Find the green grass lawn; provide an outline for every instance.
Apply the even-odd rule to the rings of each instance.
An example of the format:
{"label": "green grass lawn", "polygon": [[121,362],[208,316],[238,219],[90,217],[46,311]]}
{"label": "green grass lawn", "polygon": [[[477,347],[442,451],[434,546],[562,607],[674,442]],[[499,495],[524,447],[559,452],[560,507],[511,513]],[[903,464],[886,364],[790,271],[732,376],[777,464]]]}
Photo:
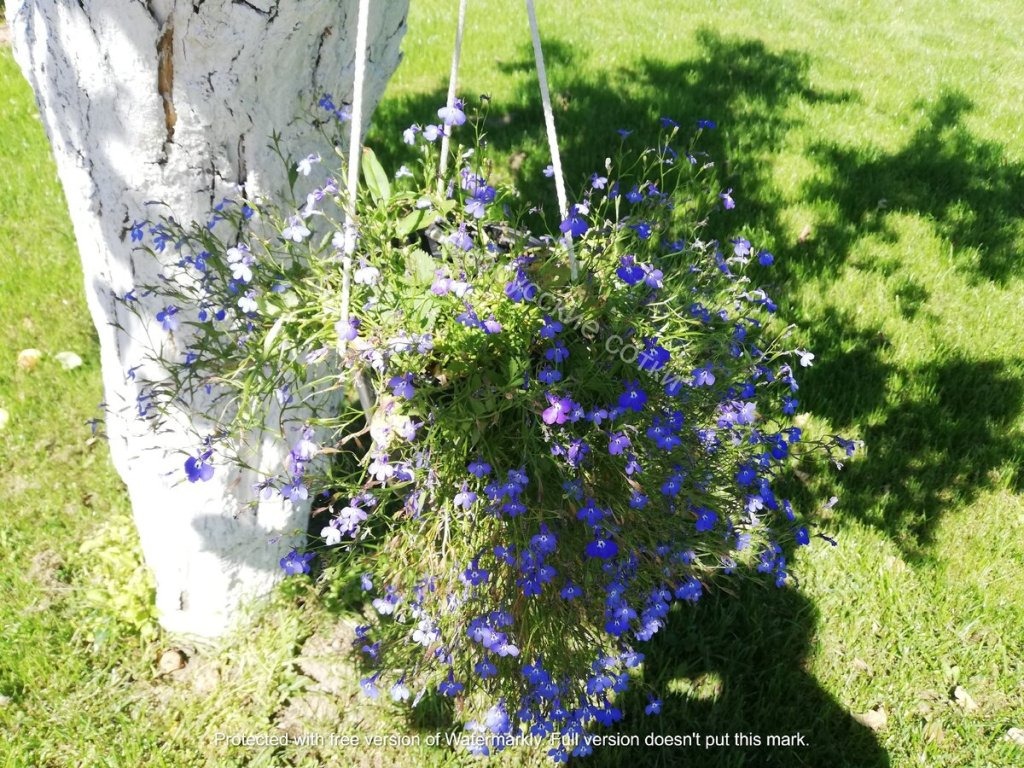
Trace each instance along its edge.
{"label": "green grass lawn", "polygon": [[[636,129],[633,142],[654,136],[658,116],[718,121],[709,143],[734,189],[740,231],[778,256],[774,295],[818,360],[801,379],[800,401],[811,429],[836,430],[865,441],[865,450],[837,477],[810,480],[819,494],[834,480],[841,502],[824,516],[839,547],[818,543],[796,561],[800,588],[780,590],[750,584],[673,615],[671,625],[652,642],[643,678],[666,692],[662,715],[644,718],[641,694],[627,697],[622,733],[731,737],[729,746],[598,750],[591,765],[828,766],[1014,766],[1024,764],[1024,747],[1005,738],[1010,728],[1024,728],[1024,334],[1024,268],[1024,138],[1019,107],[1024,101],[1024,71],[1017,31],[1024,27],[1024,6],[1013,0],[987,2],[671,2],[640,0],[629,4],[543,3],[539,7],[568,181],[576,187],[614,151],[617,127]],[[338,636],[332,600],[296,583],[285,588],[251,631],[215,651],[202,651],[182,670],[160,676],[157,659],[174,641],[153,632],[127,502],[101,441],[92,441],[87,420],[99,414],[98,350],[86,310],[73,238],[32,98],[6,50],[0,50],[0,403],[11,418],[0,434],[0,696],[0,766],[161,766],[466,765],[474,761],[432,748],[229,747],[216,734],[266,734],[291,723],[324,733],[429,733],[451,729],[445,712],[422,707],[409,722],[352,694],[356,673],[323,653]],[[518,4],[471,2],[460,93],[489,96],[488,138],[505,174],[530,197],[554,204],[526,20]],[[370,139],[387,163],[399,158],[401,128],[431,119],[444,97],[455,4],[413,0],[405,59],[378,111]],[[804,747],[735,746],[736,734],[802,736]],[[47,353],[35,372],[19,371],[14,357],[27,346]],[[80,353],[84,366],[64,372],[51,356],[62,349]],[[534,756],[520,755],[494,764],[533,764]],[[874,711],[874,730],[853,717]]]}

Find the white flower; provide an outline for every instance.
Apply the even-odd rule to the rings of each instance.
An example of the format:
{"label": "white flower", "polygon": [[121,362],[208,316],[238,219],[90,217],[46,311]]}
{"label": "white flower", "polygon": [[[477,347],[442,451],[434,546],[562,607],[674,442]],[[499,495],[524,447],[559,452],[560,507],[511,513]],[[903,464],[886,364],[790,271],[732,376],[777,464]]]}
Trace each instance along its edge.
{"label": "white flower", "polygon": [[798,349],[796,352],[800,359],[800,365],[803,367],[810,367],[813,363],[815,356],[813,353],[803,350]]}
{"label": "white flower", "polygon": [[417,429],[419,425],[414,422],[407,416],[399,416],[394,419],[393,425],[395,433],[401,438],[406,441],[411,442],[415,439]]}
{"label": "white flower", "polygon": [[255,300],[253,291],[249,291],[238,299],[237,305],[243,312],[250,313],[257,312],[258,306]]}
{"label": "white flower", "polygon": [[300,216],[291,216],[287,221],[287,225],[281,233],[285,239],[300,243],[312,233],[305,225]]}
{"label": "white flower", "polygon": [[332,546],[340,543],[342,539],[342,535],[339,529],[332,525],[328,525],[321,530],[320,535],[328,546]]}
{"label": "white flower", "polygon": [[229,248],[226,253],[229,265],[234,279],[246,283],[252,280],[252,274],[251,265],[254,261],[250,254],[246,245],[241,243],[236,247]]}
{"label": "white flower", "polygon": [[394,175],[396,179],[407,177],[412,177],[413,175],[412,171],[405,165],[401,165]]}
{"label": "white flower", "polygon": [[308,176],[311,172],[313,164],[321,161],[320,155],[314,153],[299,161],[296,167],[299,173],[300,173],[304,176]]}
{"label": "white flower", "polygon": [[352,276],[356,284],[373,286],[378,283],[380,276],[380,271],[375,267],[369,265],[365,265],[356,270]]}

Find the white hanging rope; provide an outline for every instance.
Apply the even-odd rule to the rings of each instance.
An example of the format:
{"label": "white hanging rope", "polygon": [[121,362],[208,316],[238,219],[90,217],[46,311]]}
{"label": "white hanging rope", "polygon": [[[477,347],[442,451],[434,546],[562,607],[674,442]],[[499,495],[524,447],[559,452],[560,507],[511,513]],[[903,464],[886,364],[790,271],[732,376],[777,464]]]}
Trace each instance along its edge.
{"label": "white hanging rope", "polygon": [[[459,67],[465,22],[466,9],[468,4],[468,0],[460,0],[455,43],[452,59],[446,105],[450,111],[455,103]],[[439,189],[444,182],[444,178],[447,170],[451,130],[450,126],[444,124],[440,151],[441,155],[438,173],[438,181]]]}
{"label": "white hanging rope", "polygon": [[[362,149],[361,138],[363,103],[363,92],[367,55],[368,21],[370,0],[359,0],[357,19],[356,44],[347,174],[347,208],[344,212],[345,218],[343,229],[341,319],[343,331],[347,331],[350,318],[350,304],[352,261],[357,239],[356,209],[360,162]],[[373,403],[372,395],[364,375],[360,372],[355,378],[356,388],[363,408],[369,418]],[[344,355],[348,340],[342,335],[339,345],[341,354]]]}
{"label": "white hanging rope", "polygon": [[[569,212],[553,114],[536,13],[533,0],[525,0],[530,26],[547,135],[552,162],[557,196],[561,215],[563,221],[568,218]],[[574,282],[577,278],[578,270],[572,240],[570,233],[564,233],[567,246],[571,277]]]}

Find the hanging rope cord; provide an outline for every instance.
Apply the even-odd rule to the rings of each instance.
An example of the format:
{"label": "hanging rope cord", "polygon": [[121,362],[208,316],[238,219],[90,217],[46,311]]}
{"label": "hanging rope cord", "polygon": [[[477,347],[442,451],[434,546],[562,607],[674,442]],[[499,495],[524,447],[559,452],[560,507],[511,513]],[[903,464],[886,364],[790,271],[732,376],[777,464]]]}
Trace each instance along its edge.
{"label": "hanging rope cord", "polygon": [[[535,8],[533,0],[525,0],[532,40],[549,149],[561,219],[566,220],[569,215],[569,210],[547,77]],[[446,104],[449,110],[455,105],[458,77],[468,0],[460,0],[456,33]],[[450,127],[446,125],[442,134],[441,153],[438,174],[439,188],[448,168],[450,140]],[[567,248],[571,278],[574,282],[579,274],[571,234],[567,232],[564,237]]]}
{"label": "hanging rope cord", "polygon": [[[557,197],[562,220],[568,219],[569,211],[551,101],[538,24],[533,0],[525,0],[532,39],[547,136],[551,157]],[[567,248],[571,278],[574,282],[578,276],[578,270],[571,233],[565,232],[564,237]]]}
{"label": "hanging rope cord", "polygon": [[[469,0],[460,0],[454,49],[452,59],[446,105],[450,111],[455,105],[459,68],[465,23],[466,10]],[[440,193],[447,170],[449,155],[451,127],[445,124],[442,137],[440,162],[438,172],[438,184]]]}
{"label": "hanging rope cord", "polygon": [[[343,229],[342,268],[341,321],[343,327],[349,325],[350,316],[352,258],[357,242],[357,228],[356,209],[362,142],[363,91],[367,56],[368,21],[370,0],[359,0],[357,19],[356,45],[346,184],[347,200]],[[372,390],[363,372],[358,372],[355,377],[355,384],[362,407],[369,418],[373,405]],[[342,335],[339,346],[343,356],[347,347],[347,339]]]}
{"label": "hanging rope cord", "polygon": [[[341,322],[344,327],[350,323],[352,263],[358,237],[356,210],[362,141],[363,90],[367,57],[368,20],[370,0],[359,0],[357,19],[356,45],[346,184],[347,204],[343,228]],[[569,212],[547,77],[535,8],[533,0],[525,0],[531,33],[545,122],[560,213],[563,221],[568,218]],[[451,109],[455,102],[461,53],[468,0],[460,0],[455,44],[453,54],[447,98],[447,108]],[[373,406],[372,392],[364,374],[360,372],[354,379],[362,406],[369,416]],[[450,128],[446,125],[442,137],[439,183],[447,171],[450,141]],[[572,281],[578,278],[578,270],[571,234],[566,232],[565,237]],[[343,356],[347,348],[347,339],[342,335],[338,349]]]}

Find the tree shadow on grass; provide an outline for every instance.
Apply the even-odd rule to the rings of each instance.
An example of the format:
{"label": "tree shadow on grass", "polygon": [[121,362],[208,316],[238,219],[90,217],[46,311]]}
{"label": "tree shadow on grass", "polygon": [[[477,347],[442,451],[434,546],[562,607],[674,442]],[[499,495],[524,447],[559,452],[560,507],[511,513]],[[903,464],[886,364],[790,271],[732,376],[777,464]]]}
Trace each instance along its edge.
{"label": "tree shadow on grass", "polygon": [[[732,584],[738,593],[719,592],[705,597],[698,605],[673,611],[665,628],[641,649],[646,655],[643,685],[660,694],[663,702],[661,715],[643,715],[649,694],[640,686],[628,692],[621,704],[628,717],[611,730],[638,736],[639,747],[598,747],[590,766],[636,765],[735,768],[742,766],[819,766],[877,768],[889,765],[888,756],[869,729],[860,724],[805,671],[811,638],[819,618],[813,605],[797,589],[776,589],[756,580]],[[687,746],[656,746],[651,737],[689,736],[693,739]],[[750,740],[737,744],[738,732]],[[785,737],[769,746],[769,737]]]}
{"label": "tree shadow on grass", "polygon": [[803,189],[803,195],[812,200],[835,202],[841,215],[820,233],[826,251],[841,259],[850,253],[855,242],[867,233],[890,234],[888,212],[912,213],[928,219],[939,236],[949,242],[958,267],[972,283],[989,280],[1001,283],[1020,272],[1024,247],[1024,164],[1009,161],[1001,144],[976,138],[962,122],[973,106],[969,97],[957,90],[942,90],[933,101],[915,103],[915,110],[923,110],[925,115],[907,143],[896,151],[881,151],[876,147],[841,147],[825,141],[811,146],[810,154],[821,170]]}
{"label": "tree shadow on grass", "polygon": [[[852,463],[839,480],[844,501],[839,514],[865,520],[913,554],[928,544],[943,512],[994,484],[998,470],[1020,454],[1009,431],[1022,402],[1024,379],[1020,366],[955,359],[904,369],[893,366],[883,328],[864,327],[831,309],[803,324],[819,363],[802,375],[801,407],[826,418],[839,430],[866,424],[867,459]],[[741,205],[733,220],[770,239],[783,231],[783,199],[772,179],[772,156],[813,104],[857,102],[857,93],[818,90],[808,84],[809,57],[800,51],[772,51],[760,41],[723,36],[705,28],[696,32],[697,53],[675,64],[645,57],[627,69],[584,76],[573,64],[581,54],[561,38],[545,41],[567,182],[572,186],[600,169],[618,147],[617,127],[637,129],[627,142],[641,148],[657,141],[659,115],[675,117],[688,132],[700,117],[718,120],[719,130],[706,132],[700,144],[724,165],[723,186],[734,186]],[[944,90],[926,106],[923,120],[904,146],[891,152],[870,147],[842,147],[823,141],[812,144],[809,158],[818,168],[800,192],[805,202],[838,212],[831,221],[819,222],[808,242],[778,249],[777,287],[783,297],[800,281],[836,275],[867,235],[897,238],[889,217],[896,212],[924,217],[960,256],[957,266],[969,281],[1004,281],[1013,275],[1024,231],[1024,166],[1008,161],[1000,145],[975,138],[962,122],[972,105],[965,95]],[[499,155],[514,158],[510,172],[524,197],[555,211],[552,183],[541,171],[549,163],[531,49],[503,67],[521,80],[508,102],[491,101],[485,127],[487,139]],[[393,158],[401,130],[413,122],[432,119],[445,94],[442,89],[383,103],[377,114],[377,135],[390,140]],[[883,274],[902,318],[917,321],[929,296],[926,289],[902,272],[899,264],[875,258],[867,267]]]}
{"label": "tree shadow on grass", "polygon": [[807,405],[812,412],[826,413],[839,429],[861,422],[866,455],[846,466],[843,479],[843,515],[855,517],[890,536],[909,557],[924,557],[944,512],[973,500],[984,487],[1019,486],[1019,466],[1024,454],[1021,437],[1013,426],[1024,404],[1024,361],[950,359],[903,368],[883,363],[878,355],[888,342],[880,335],[846,332],[831,339],[833,346],[823,349],[824,364],[802,376]]}

